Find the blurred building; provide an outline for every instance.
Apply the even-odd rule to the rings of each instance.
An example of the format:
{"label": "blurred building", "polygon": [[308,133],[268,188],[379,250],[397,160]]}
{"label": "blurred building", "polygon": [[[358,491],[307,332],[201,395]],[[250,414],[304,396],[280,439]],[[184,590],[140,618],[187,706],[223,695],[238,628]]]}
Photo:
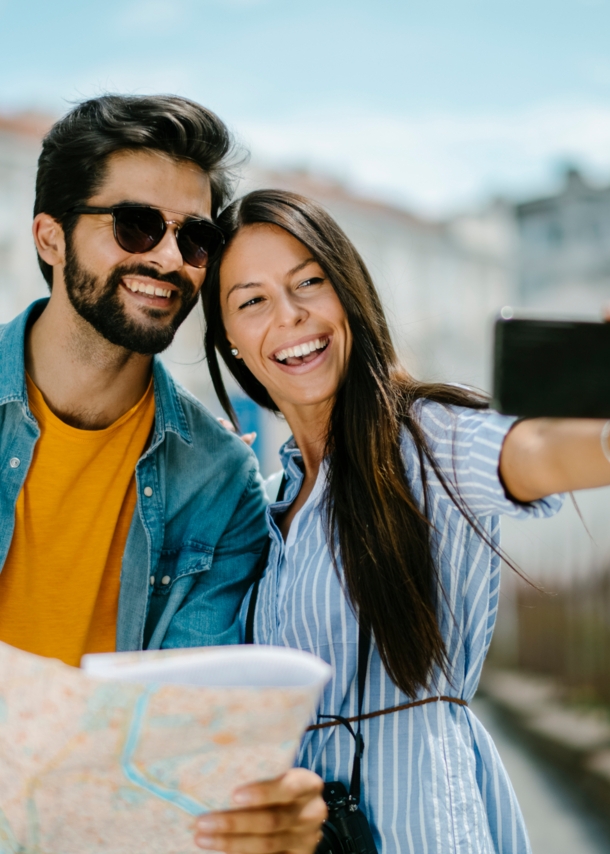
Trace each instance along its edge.
{"label": "blurred building", "polygon": [[36,261],[30,229],[34,196],[35,171],[42,136],[50,123],[49,118],[33,114],[24,114],[13,117],[0,117],[0,323],[15,315],[35,298],[44,295],[46,288]]}
{"label": "blurred building", "polygon": [[516,206],[515,212],[519,241],[519,303],[531,309],[599,317],[600,306],[610,298],[610,186],[594,186],[575,167],[566,170],[563,189],[555,195],[526,202]]}

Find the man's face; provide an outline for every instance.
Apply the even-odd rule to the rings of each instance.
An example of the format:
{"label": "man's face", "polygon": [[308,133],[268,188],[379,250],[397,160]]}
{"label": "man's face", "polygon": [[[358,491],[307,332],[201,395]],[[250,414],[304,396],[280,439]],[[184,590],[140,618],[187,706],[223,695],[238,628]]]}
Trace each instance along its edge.
{"label": "man's face", "polygon": [[[173,226],[168,227],[160,243],[144,254],[130,254],[120,247],[114,238],[112,214],[88,214],[80,217],[67,243],[63,275],[67,294],[74,309],[107,340],[130,351],[147,354],[161,352],[170,344],[177,329],[194,306],[207,271],[185,264],[178,248]],[[129,202],[158,208],[166,219],[182,223],[188,218],[211,218],[211,194],[208,176],[197,166],[187,161],[175,161],[161,153],[149,151],[123,151],[110,156],[103,187],[86,202],[89,206],[111,207]],[[163,294],[143,293],[152,286]]]}

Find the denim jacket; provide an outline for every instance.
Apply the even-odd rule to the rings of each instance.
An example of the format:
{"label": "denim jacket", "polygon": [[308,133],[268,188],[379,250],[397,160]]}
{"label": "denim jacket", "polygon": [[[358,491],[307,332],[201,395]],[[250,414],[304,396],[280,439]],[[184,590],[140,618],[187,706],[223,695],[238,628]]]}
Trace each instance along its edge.
{"label": "denim jacket", "polygon": [[[117,625],[116,650],[129,650],[239,643],[238,610],[251,582],[253,570],[267,536],[265,509],[267,503],[255,456],[236,436],[225,430],[199,401],[176,383],[156,356],[153,367],[155,402],[155,421],[151,442],[136,466],[137,501],[123,557]],[[29,319],[41,312],[47,301],[39,300],[11,322],[0,327],[0,567],[4,565],[13,535],[15,504],[25,480],[41,430],[29,407],[24,369],[24,341]],[[57,566],[57,584],[61,584],[61,568]]]}

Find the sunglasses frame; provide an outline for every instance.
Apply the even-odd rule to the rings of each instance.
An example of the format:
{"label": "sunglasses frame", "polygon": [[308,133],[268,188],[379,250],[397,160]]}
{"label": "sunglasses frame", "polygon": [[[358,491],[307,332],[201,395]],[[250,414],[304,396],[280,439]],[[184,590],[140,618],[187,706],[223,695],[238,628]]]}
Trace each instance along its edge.
{"label": "sunglasses frame", "polygon": [[[130,254],[144,254],[159,245],[166,233],[168,225],[176,226],[174,233],[178,247],[183,259],[184,263],[197,269],[204,269],[217,258],[225,243],[224,233],[217,225],[205,218],[189,217],[181,224],[174,220],[167,220],[163,217],[162,210],[151,205],[137,204],[120,204],[110,207],[104,207],[84,205],[78,205],[69,209],[67,213],[82,215],[112,214],[113,220],[113,232],[114,238],[119,247]],[[122,245],[117,236],[117,224],[115,212],[126,209],[134,209],[152,211],[158,214],[163,226],[159,239],[143,252],[133,252]],[[185,259],[178,241],[179,233],[184,227],[194,223],[202,223],[218,234],[220,238],[220,242],[214,253],[209,255],[205,264],[200,266],[191,264]],[[177,213],[183,216],[188,216],[180,212],[169,209],[163,209],[173,213]]]}

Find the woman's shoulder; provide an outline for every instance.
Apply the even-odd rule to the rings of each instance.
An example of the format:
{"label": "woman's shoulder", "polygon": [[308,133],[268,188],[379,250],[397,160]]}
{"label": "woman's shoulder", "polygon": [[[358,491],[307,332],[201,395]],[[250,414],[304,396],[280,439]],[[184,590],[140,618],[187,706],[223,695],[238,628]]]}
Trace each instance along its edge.
{"label": "woman's shoulder", "polygon": [[[428,399],[421,399],[414,403],[411,412],[412,425],[406,424],[402,437],[402,451],[407,470],[417,477],[422,462],[432,480],[436,480],[435,473],[441,472],[447,481],[455,484],[459,482],[471,484],[475,480],[482,480],[500,487],[497,472],[502,444],[515,419],[501,415],[492,410],[444,403]],[[418,431],[423,442],[418,440]]]}
{"label": "woman's shoulder", "polygon": [[428,442],[432,445],[449,441],[453,443],[471,442],[476,434],[483,428],[488,428],[500,438],[504,436],[514,421],[512,417],[503,416],[492,410],[444,403],[426,398],[420,398],[413,405],[411,414],[415,423],[422,431]]}

